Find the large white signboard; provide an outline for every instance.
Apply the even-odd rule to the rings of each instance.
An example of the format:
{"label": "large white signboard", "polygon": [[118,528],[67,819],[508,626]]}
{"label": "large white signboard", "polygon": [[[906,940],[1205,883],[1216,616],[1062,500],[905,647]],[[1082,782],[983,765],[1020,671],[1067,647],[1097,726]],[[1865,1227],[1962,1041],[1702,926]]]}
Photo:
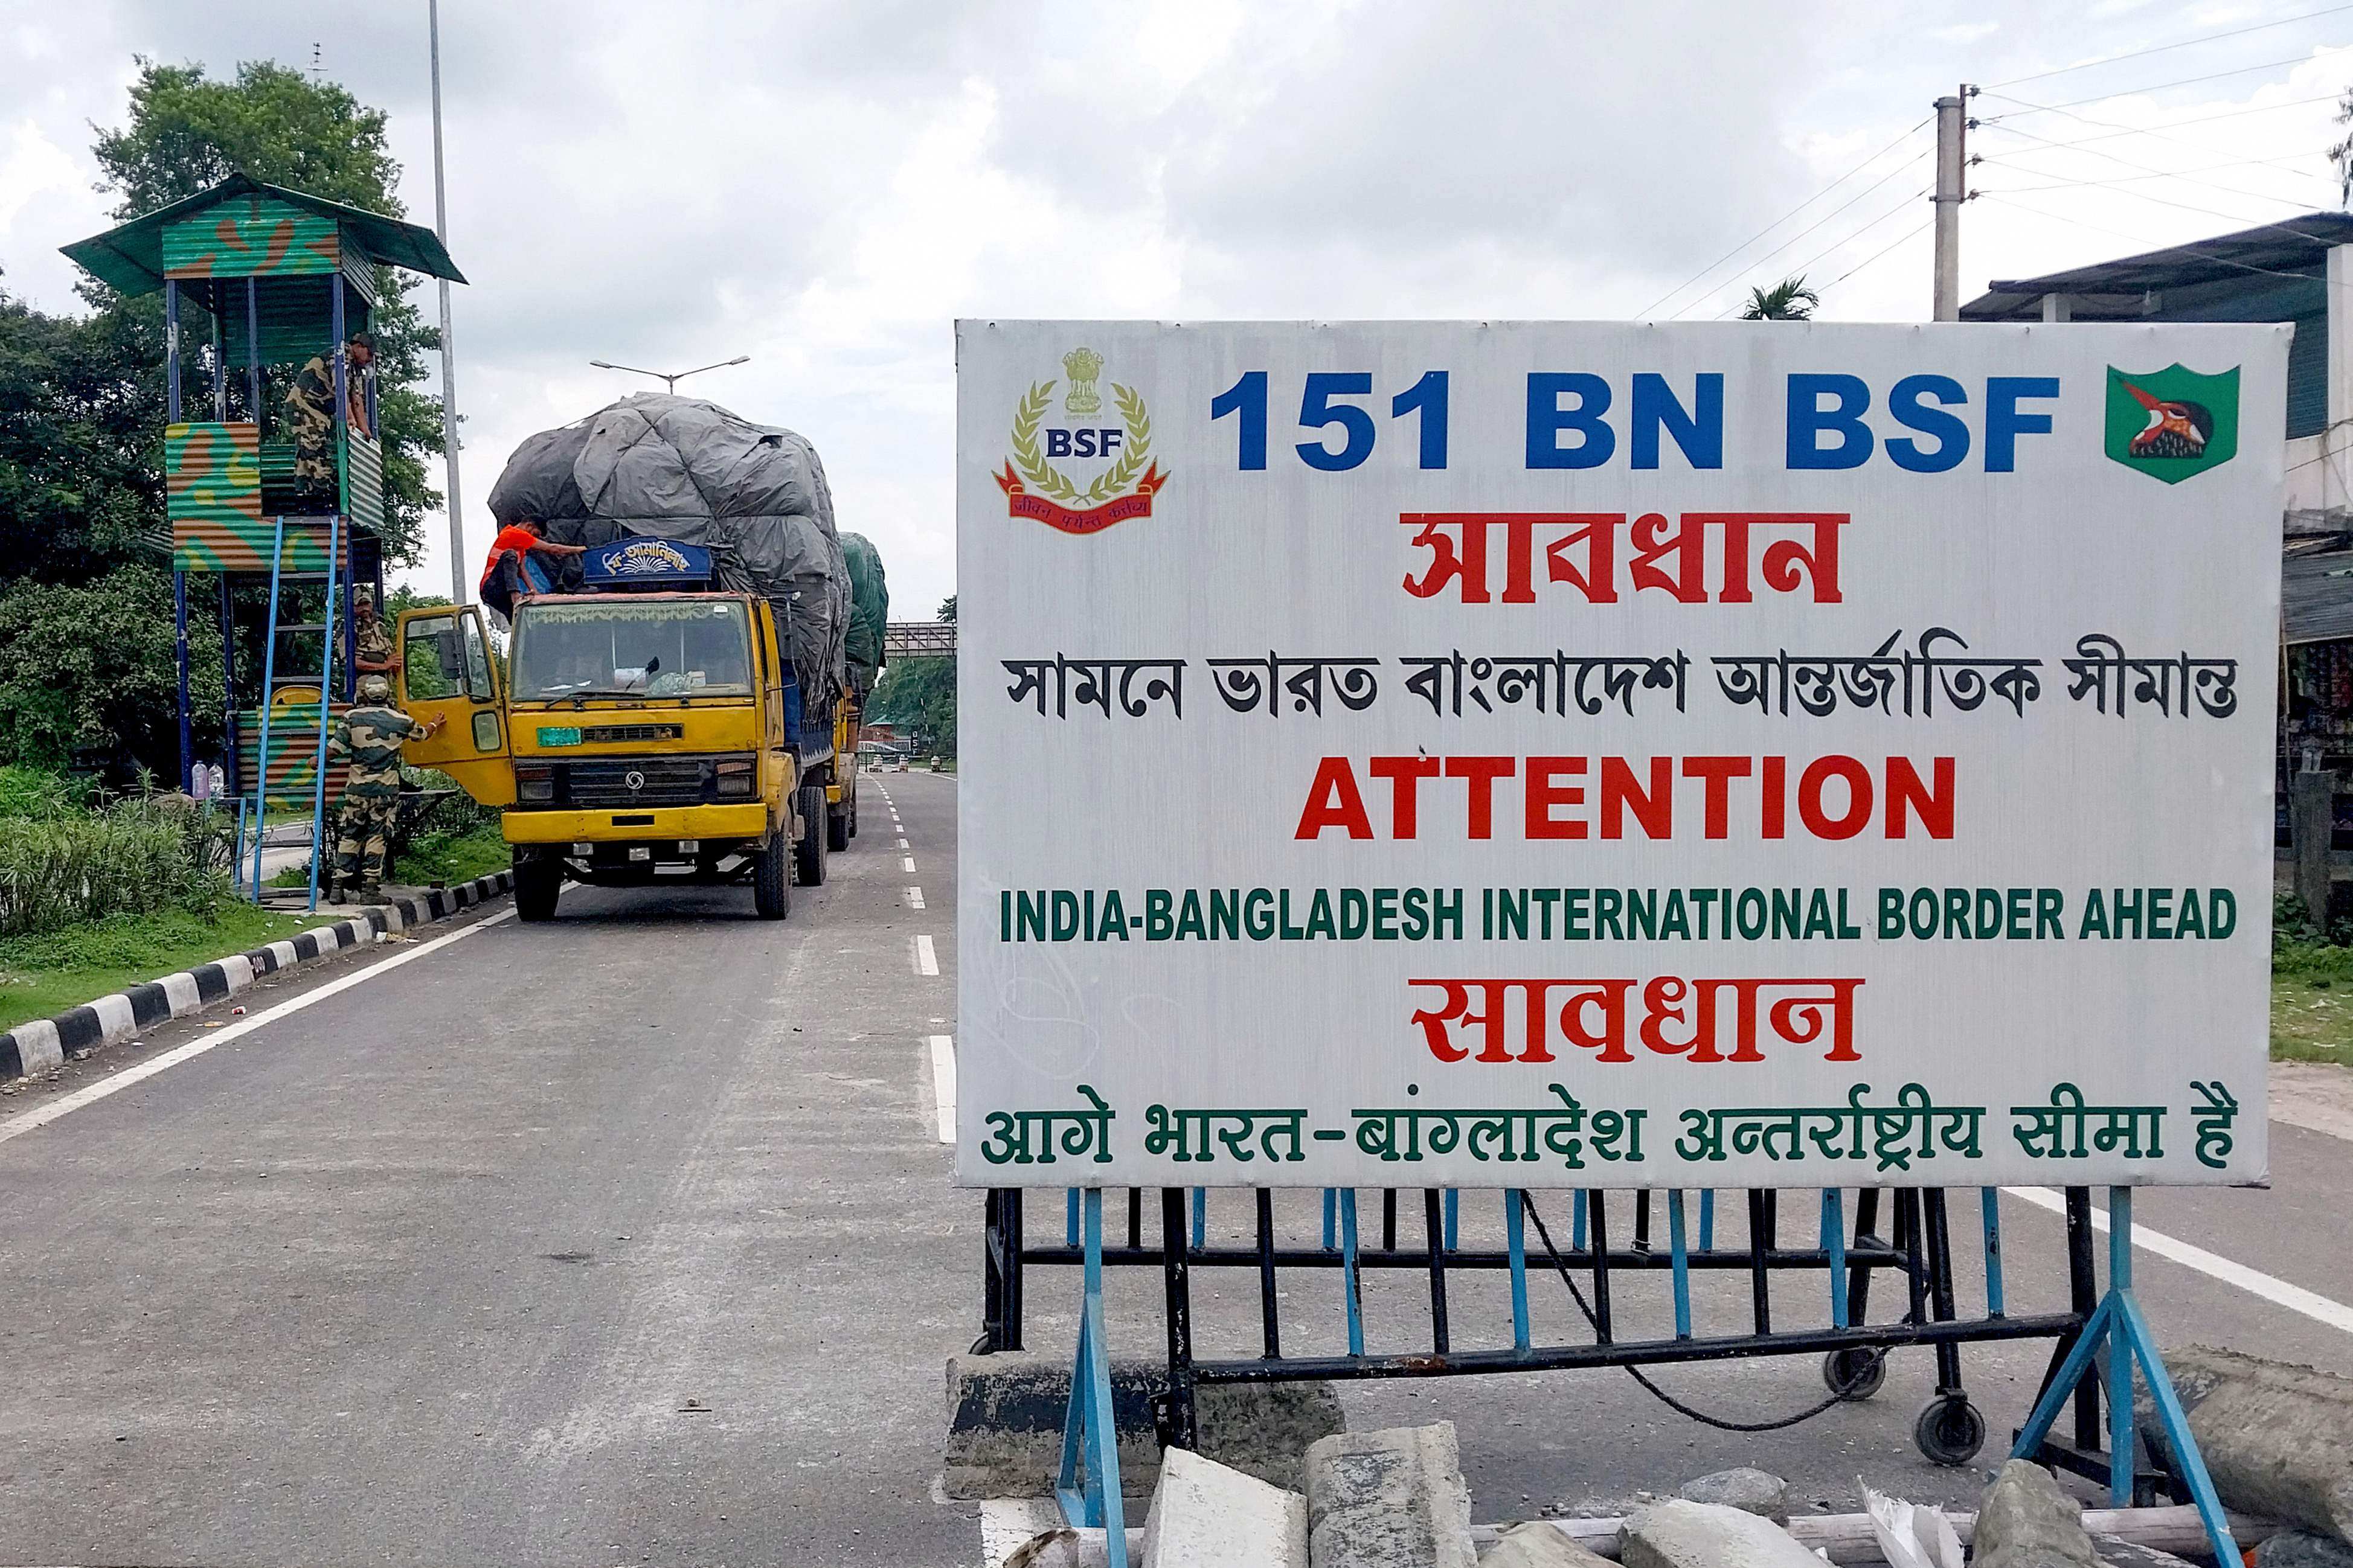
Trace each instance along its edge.
{"label": "large white signboard", "polygon": [[2263,1180],[2285,326],[965,322],[959,327],[959,1180],[969,1184],[1633,1186],[2237,1183]]}

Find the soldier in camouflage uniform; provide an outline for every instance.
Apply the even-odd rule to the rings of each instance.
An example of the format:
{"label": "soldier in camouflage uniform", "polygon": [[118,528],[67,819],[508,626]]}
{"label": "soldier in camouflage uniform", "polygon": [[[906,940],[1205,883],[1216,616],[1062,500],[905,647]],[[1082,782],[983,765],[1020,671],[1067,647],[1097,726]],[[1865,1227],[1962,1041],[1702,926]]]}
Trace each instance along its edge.
{"label": "soldier in camouflage uniform", "polygon": [[[328,355],[311,357],[298,374],[285,402],[284,420],[294,434],[297,450],[295,473],[298,501],[332,504],[338,491],[332,449],[334,371]],[[347,423],[357,435],[370,437],[363,388],[365,370],[373,360],[373,338],[364,331],[353,334],[346,350]]]}
{"label": "soldier in camouflage uniform", "polygon": [[354,590],[353,612],[355,626],[354,663],[362,675],[381,674],[389,677],[399,663],[390,632],[378,615],[372,592],[364,586]]}
{"label": "soldier in camouflage uniform", "polygon": [[335,816],[336,853],[329,901],[341,904],[354,889],[361,902],[371,901],[379,895],[400,784],[401,742],[406,739],[428,737],[439,728],[439,719],[421,724],[389,705],[390,683],[382,674],[369,674],[359,681],[360,702],[337,718],[328,746],[330,761],[349,761],[348,780]]}

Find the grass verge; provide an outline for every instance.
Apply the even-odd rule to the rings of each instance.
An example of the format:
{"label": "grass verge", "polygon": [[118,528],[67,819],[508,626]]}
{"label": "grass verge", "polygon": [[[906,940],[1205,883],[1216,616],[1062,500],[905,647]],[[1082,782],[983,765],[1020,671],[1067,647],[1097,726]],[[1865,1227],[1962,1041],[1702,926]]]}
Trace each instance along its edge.
{"label": "grass verge", "polygon": [[2274,1059],[2327,1062],[2353,1066],[2353,948],[2296,943],[2279,946],[2274,957],[2271,1054]]}
{"label": "grass verge", "polygon": [[280,940],[340,913],[324,910],[315,917],[263,910],[237,900],[227,900],[208,915],[180,910],[120,915],[67,930],[0,941],[0,1030],[51,1016],[126,986]]}

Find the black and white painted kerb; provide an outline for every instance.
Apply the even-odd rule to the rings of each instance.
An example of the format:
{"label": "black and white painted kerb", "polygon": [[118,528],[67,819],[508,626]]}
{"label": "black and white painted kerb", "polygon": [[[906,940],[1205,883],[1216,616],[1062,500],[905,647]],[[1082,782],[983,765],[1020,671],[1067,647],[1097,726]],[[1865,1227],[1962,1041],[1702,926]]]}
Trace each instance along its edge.
{"label": "black and white painted kerb", "polygon": [[129,1037],[140,1029],[195,1012],[253,984],[258,978],[374,942],[376,936],[441,920],[512,889],[511,870],[368,907],[349,919],[298,933],[294,937],[115,993],[47,1019],[25,1023],[0,1036],[0,1082],[55,1070],[73,1054]]}

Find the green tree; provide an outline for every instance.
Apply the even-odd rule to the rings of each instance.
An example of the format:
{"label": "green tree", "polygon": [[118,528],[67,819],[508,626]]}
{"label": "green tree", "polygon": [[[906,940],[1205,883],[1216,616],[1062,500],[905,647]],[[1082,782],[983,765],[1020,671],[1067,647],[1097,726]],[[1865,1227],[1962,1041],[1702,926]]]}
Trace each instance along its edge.
{"label": "green tree", "polygon": [[[174,776],[177,752],[174,620],[170,574],[160,563],[136,562],[83,584],[63,585],[26,579],[0,593],[0,757],[61,771],[80,749],[134,759],[167,781]],[[219,746],[222,698],[217,626],[208,616],[190,616],[192,705],[195,738],[199,756]]]}
{"label": "green tree", "polygon": [[[342,87],[268,60],[240,63],[232,80],[213,80],[200,65],[166,66],[141,58],[125,125],[100,132],[92,148],[123,220],[192,195],[237,173],[387,216],[406,216],[394,194],[401,168],[389,153],[385,112],[363,105]],[[424,391],[426,354],[438,350],[438,331],[427,326],[407,296],[418,284],[413,274],[379,267],[375,280],[380,303],[373,312],[386,505],[385,542],[387,563],[406,565],[418,560],[424,514],[441,501],[427,477],[427,459],[442,452],[439,399]],[[111,291],[92,286],[92,303],[108,304]],[[160,313],[150,311],[157,336],[155,357],[160,362]]]}
{"label": "green tree", "polygon": [[1750,300],[1743,306],[1740,319],[1746,321],[1808,321],[1820,302],[1817,291],[1806,286],[1804,275],[1795,275],[1785,279],[1768,289],[1761,287],[1752,288]]}
{"label": "green tree", "polygon": [[156,458],[164,415],[160,331],[149,331],[125,310],[108,310],[84,318],[49,316],[0,292],[0,585],[17,577],[48,584],[79,584],[142,555],[152,560],[163,525],[163,494]]}
{"label": "green tree", "polygon": [[[873,721],[905,727],[911,743],[918,750],[953,758],[956,753],[956,660],[951,658],[903,658],[887,666],[868,708]],[[936,619],[954,624],[956,617],[956,597],[952,595],[941,604]]]}

